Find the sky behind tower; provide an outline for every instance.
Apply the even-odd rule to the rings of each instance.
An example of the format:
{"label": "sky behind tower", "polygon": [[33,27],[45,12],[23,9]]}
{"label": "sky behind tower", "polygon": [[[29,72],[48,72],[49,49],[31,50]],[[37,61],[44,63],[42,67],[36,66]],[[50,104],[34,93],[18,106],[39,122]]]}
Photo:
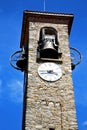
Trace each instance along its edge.
{"label": "sky behind tower", "polygon": [[[44,0],[17,0],[19,1],[13,0],[2,0],[4,1],[0,1],[0,46],[1,44],[0,51],[0,130],[22,130],[22,117],[23,97],[23,80],[24,75],[23,72],[16,70],[10,66],[9,59],[11,54],[16,51],[21,49],[20,48],[20,42],[22,25],[23,13],[24,9],[25,10],[44,11]],[[85,0],[45,0],[45,8],[46,12],[52,12],[65,13],[74,14],[74,19],[70,35],[70,46],[76,48],[81,52],[82,56],[82,60],[81,62],[72,73],[73,77],[73,80],[75,95],[76,108],[77,116],[79,130],[87,130],[87,1]]]}

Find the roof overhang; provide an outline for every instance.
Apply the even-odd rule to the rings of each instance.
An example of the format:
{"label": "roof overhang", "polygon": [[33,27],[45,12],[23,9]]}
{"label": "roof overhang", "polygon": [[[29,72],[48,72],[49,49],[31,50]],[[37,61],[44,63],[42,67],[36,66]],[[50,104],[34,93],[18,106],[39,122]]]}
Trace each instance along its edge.
{"label": "roof overhang", "polygon": [[37,22],[50,23],[63,24],[67,24],[68,26],[68,34],[70,34],[71,29],[74,16],[73,14],[69,14],[59,13],[47,12],[33,11],[25,10],[23,16],[22,30],[21,35],[21,40],[20,45],[21,49],[22,47],[27,45],[28,41],[29,31],[29,22]]}

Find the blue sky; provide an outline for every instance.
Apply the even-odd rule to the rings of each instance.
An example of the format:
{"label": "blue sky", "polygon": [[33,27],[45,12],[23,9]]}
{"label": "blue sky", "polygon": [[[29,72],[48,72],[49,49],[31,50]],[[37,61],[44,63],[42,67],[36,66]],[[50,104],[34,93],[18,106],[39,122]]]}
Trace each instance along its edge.
{"label": "blue sky", "polygon": [[[20,50],[20,42],[22,25],[23,11],[24,10],[36,10],[43,11],[44,9],[43,4],[43,0],[7,0],[3,0],[1,1],[0,2],[0,130],[21,130],[22,124],[22,113],[23,93],[23,72],[14,69],[10,66],[9,59],[10,55],[14,52],[18,50]],[[71,31],[70,38],[70,46],[77,48],[81,53],[83,58],[82,57],[82,62],[79,64],[73,72],[73,80],[75,93],[75,97],[77,116],[79,130],[87,130],[87,4],[86,0],[46,0],[46,11],[64,13],[73,13],[74,15],[74,19]]]}

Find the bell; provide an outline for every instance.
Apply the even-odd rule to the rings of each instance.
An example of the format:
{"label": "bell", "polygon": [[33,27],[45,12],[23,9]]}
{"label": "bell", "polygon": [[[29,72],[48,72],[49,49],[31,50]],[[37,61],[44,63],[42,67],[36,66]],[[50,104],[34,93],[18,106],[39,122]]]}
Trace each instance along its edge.
{"label": "bell", "polygon": [[40,52],[40,57],[43,58],[48,58],[57,59],[58,57],[58,52],[54,47],[53,43],[51,41],[48,41],[43,43],[44,44],[43,47]]}
{"label": "bell", "polygon": [[71,63],[71,67],[73,71],[75,68],[75,64]]}
{"label": "bell", "polygon": [[16,64],[19,69],[20,67],[22,71],[23,70],[27,64],[27,61],[26,54],[21,54],[20,58],[19,59],[16,63]]}
{"label": "bell", "polygon": [[20,70],[22,70],[25,68],[26,64],[26,59],[22,59],[24,58],[20,59],[16,62],[17,67],[22,69]]}

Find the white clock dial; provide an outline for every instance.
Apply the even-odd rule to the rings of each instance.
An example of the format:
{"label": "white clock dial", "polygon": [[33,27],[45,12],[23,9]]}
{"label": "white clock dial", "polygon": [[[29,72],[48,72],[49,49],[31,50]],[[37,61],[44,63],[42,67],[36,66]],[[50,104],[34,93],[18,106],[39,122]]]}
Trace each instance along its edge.
{"label": "white clock dial", "polygon": [[41,78],[47,81],[55,81],[59,79],[62,75],[62,72],[60,67],[55,63],[50,62],[46,62],[46,63],[41,64],[38,69],[38,73]]}

